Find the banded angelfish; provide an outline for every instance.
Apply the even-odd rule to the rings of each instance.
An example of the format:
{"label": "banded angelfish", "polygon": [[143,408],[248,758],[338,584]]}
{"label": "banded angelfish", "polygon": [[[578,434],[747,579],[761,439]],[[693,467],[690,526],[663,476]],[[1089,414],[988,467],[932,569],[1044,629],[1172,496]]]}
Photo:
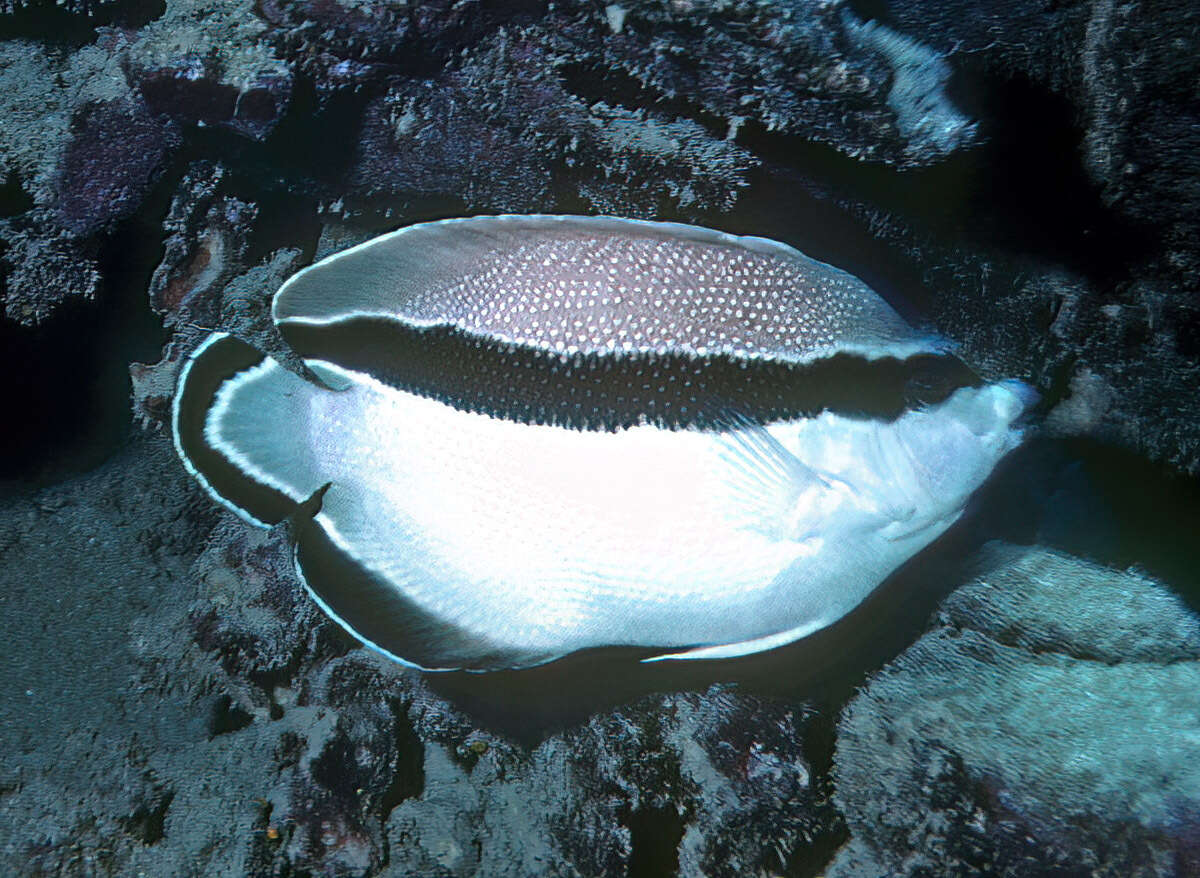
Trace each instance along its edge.
{"label": "banded angelfish", "polygon": [[937,338],[916,331],[862,281],[778,242],[677,224],[576,216],[496,216],[413,225],[325,259],[290,278],[274,297],[273,319],[312,374],[302,377],[229,335],[213,334],[193,355],[182,372],[174,407],[175,441],[184,464],[212,495],[250,523],[267,527],[291,517],[298,573],[315,600],[356,638],[403,663],[427,669],[528,667],[589,647],[628,645],[659,649],[659,658],[719,658],[774,648],[828,626],[854,608],[894,570],[948,528],[1000,458],[1021,441],[1017,422],[1033,393],[1019,382],[981,383]]}

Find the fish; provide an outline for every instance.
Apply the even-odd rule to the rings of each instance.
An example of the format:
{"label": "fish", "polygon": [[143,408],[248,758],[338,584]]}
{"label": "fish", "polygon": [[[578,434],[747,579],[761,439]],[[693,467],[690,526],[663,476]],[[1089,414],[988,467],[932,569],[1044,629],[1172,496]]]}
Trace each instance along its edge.
{"label": "fish", "polygon": [[1036,394],[1019,380],[983,382],[960,361],[944,338],[915,329],[862,280],[777,241],[677,223],[594,216],[508,215],[448,219],[408,226],[321,260],[287,280],[272,299],[272,319],[305,368],[288,367],[227,332],[212,333],[182,368],[171,412],[175,447],[186,469],[215,500],[258,528],[289,523],[298,577],[319,607],[360,642],[403,664],[428,671],[530,668],[588,648],[638,647],[648,660],[729,658],[776,648],[826,628],[853,610],[901,565],[947,530],[1000,460],[1023,440],[1022,418]]}

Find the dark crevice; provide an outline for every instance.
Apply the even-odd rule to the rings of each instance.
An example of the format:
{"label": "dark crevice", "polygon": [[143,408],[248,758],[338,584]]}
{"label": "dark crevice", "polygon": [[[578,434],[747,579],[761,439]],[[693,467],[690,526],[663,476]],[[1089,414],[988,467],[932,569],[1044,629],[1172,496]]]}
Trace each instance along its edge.
{"label": "dark crevice", "polygon": [[847,0],[846,7],[861,21],[876,21],[882,24],[890,25],[893,21],[889,7],[889,0]]}
{"label": "dark crevice", "polygon": [[409,718],[403,702],[398,699],[392,699],[390,704],[394,725],[395,763],[391,782],[380,798],[379,817],[385,821],[395,807],[407,799],[420,798],[424,791],[424,747]]}
{"label": "dark crevice", "polygon": [[[405,800],[419,798],[423,794],[425,782],[424,769],[424,746],[408,716],[405,704],[400,698],[391,698],[388,703],[392,714],[395,754],[391,781],[379,798],[378,815],[381,823],[385,825],[393,810]],[[386,830],[382,834],[382,865],[386,866],[390,862],[391,854]]]}
{"label": "dark crevice", "polygon": [[1176,349],[1181,356],[1192,362],[1200,361],[1200,300],[1167,305],[1166,318],[1173,325]]}
{"label": "dark crevice", "polygon": [[800,845],[788,856],[787,861],[783,866],[783,874],[791,878],[819,878],[823,876],[838,851],[850,838],[852,833],[840,818],[832,830],[815,835],[807,844]]}
{"label": "dark crevice", "polygon": [[228,694],[222,694],[212,704],[209,720],[209,737],[214,738],[220,735],[235,732],[245,728],[253,723],[253,716],[236,704]]}
{"label": "dark crevice", "polygon": [[7,174],[4,183],[0,185],[0,219],[15,216],[25,212],[34,206],[34,200],[26,191],[16,173],[10,170]]}
{"label": "dark crevice", "polygon": [[297,75],[294,79],[288,107],[280,121],[258,149],[249,150],[248,163],[257,171],[301,191],[309,185],[336,186],[344,177],[354,158],[364,110],[372,95],[368,90],[353,91],[320,92],[309,76]]}
{"label": "dark crevice", "polygon": [[[1025,80],[1000,81],[977,73],[955,77],[955,99],[981,126],[984,145],[957,153],[931,167],[905,170],[855,160],[830,147],[795,135],[769,131],[753,119],[740,126],[736,141],[765,162],[750,175],[751,185],[721,225],[740,224],[793,244],[811,256],[844,268],[874,285],[925,312],[928,299],[916,264],[890,251],[927,234],[951,250],[1002,252],[1062,266],[1106,285],[1125,277],[1149,252],[1148,232],[1130,224],[1103,203],[1099,188],[1088,179],[1082,165],[1080,130],[1068,102]],[[868,204],[871,216],[899,219],[901,226],[916,234],[900,241],[872,230],[854,208]]]}
{"label": "dark crevice", "polygon": [[369,98],[368,93],[344,91],[319,93],[309,78],[298,74],[294,80],[287,108],[269,134],[260,142],[220,124],[183,124],[184,144],[176,162],[180,177],[188,164],[202,160],[215,160],[230,169],[237,182],[230,185],[231,193],[256,202],[262,200],[262,193],[273,193],[315,205],[319,199],[339,196],[342,181],[354,158],[358,143],[353,134],[359,130],[364,109]]}
{"label": "dark crevice", "polygon": [[782,872],[792,878],[814,878],[823,874],[838,850],[850,837],[849,829],[831,801],[834,789],[832,776],[837,738],[838,706],[822,705],[817,712],[806,717],[801,733],[802,751],[810,769],[812,792],[815,810],[826,815],[828,819],[817,825],[828,827],[813,836],[808,843],[798,846],[789,856]]}
{"label": "dark crevice", "polygon": [[165,838],[165,817],[175,794],[169,790],[157,790],[150,801],[141,803],[130,815],[119,819],[124,830],[143,844],[153,845]]}
{"label": "dark crevice", "polygon": [[1060,403],[1070,397],[1073,393],[1071,385],[1072,380],[1078,371],[1078,357],[1072,355],[1063,357],[1043,379],[1039,389],[1042,394],[1042,398],[1037,408],[1040,413],[1047,413]]}
{"label": "dark crevice", "polygon": [[162,257],[161,227],[176,180],[167,178],[156,185],[137,213],[99,238],[96,246],[101,282],[95,301],[70,301],[61,305],[52,317],[33,329],[0,320],[0,368],[17,379],[8,383],[4,407],[11,413],[0,441],[0,481],[21,480],[36,487],[96,467],[126,441],[132,429],[128,363],[158,361],[165,335],[157,316],[150,310],[146,294],[152,272]]}
{"label": "dark crevice", "polygon": [[628,820],[631,848],[627,873],[628,878],[659,878],[676,875],[679,869],[679,858],[678,849],[686,828],[685,820],[670,803],[658,807],[644,806],[632,812]]}
{"label": "dark crevice", "polygon": [[980,168],[973,178],[968,205],[973,232],[978,239],[1063,264],[1092,280],[1122,278],[1151,251],[1150,231],[1131,224],[1103,203],[1100,187],[1088,177],[1083,164],[1083,130],[1072,102],[1021,76],[1001,81],[977,71],[967,71],[952,79],[949,95],[969,116],[979,119],[987,143],[980,157]]}
{"label": "dark crevice", "polygon": [[253,192],[249,186],[242,185],[243,177],[235,174],[230,180],[230,192],[239,195],[250,194],[258,210],[249,238],[244,260],[246,265],[256,265],[269,258],[277,251],[284,248],[299,248],[299,264],[308,264],[313,260],[322,229],[322,225],[316,206],[308,196],[285,190]]}
{"label": "dark crevice", "polygon": [[287,106],[272,129],[259,141],[219,121],[200,125],[181,112],[178,119],[184,139],[165,177],[174,188],[194,162],[217,162],[228,171],[221,192],[254,203],[269,214],[257,223],[252,247],[263,255],[280,246],[295,246],[296,241],[314,239],[320,228],[316,212],[318,202],[341,196],[344,178],[354,159],[358,141],[352,135],[359,130],[364,108],[370,96],[366,91],[342,91],[319,93],[309,77],[295,76]]}
{"label": "dark crevice", "polygon": [[838,716],[836,708],[823,705],[815,712],[805,717],[801,732],[802,750],[814,778],[827,778],[832,771],[837,734],[836,728]]}
{"label": "dark crevice", "polygon": [[357,801],[359,784],[365,770],[359,767],[356,757],[356,743],[340,725],[335,732],[325,741],[320,752],[309,764],[309,772],[313,781],[330,793],[337,803],[352,803]]}
{"label": "dark crevice", "polygon": [[213,143],[214,139],[242,140],[230,131],[216,137],[187,135],[183,148],[173,164],[170,178],[176,186],[191,167],[217,156],[223,170],[223,176],[213,196],[213,202],[219,202],[222,197],[234,198],[252,205],[256,212],[248,234],[246,250],[239,261],[247,267],[259,264],[281,248],[299,248],[301,262],[306,263],[312,260],[321,233],[322,225],[314,192],[304,186],[292,186],[285,180],[272,178],[260,173],[260,162],[251,160],[237,149],[224,150]]}
{"label": "dark crevice", "polygon": [[0,15],[0,40],[15,39],[31,39],[62,46],[81,46],[94,40],[97,28],[105,26],[134,29],[142,26],[162,16],[166,10],[166,0],[65,0],[15,0],[12,11]]}
{"label": "dark crevice", "polygon": [[1194,609],[1200,612],[1200,572],[1197,568],[1195,535],[1200,533],[1200,482],[1166,465],[1149,461],[1126,449],[1086,439],[1034,440],[1005,460],[972,509],[966,525],[1014,543],[1047,546],[1121,570],[1135,565],[1168,585]]}

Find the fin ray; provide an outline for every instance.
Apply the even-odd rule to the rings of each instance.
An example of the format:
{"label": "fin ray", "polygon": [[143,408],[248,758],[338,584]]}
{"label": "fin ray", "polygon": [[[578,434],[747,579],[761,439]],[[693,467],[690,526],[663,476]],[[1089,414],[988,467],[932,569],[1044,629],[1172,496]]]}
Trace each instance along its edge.
{"label": "fin ray", "polygon": [[677,652],[659,654],[642,659],[643,663],[673,660],[709,660],[735,658],[771,650],[801,639],[828,625],[830,620],[809,621],[803,625],[777,633],[744,641],[696,647]]}
{"label": "fin ray", "polygon": [[726,465],[730,501],[744,520],[744,526],[784,539],[783,527],[799,496],[809,490],[827,490],[831,485],[831,477],[811,467],[784,446],[765,427],[729,412],[721,417],[728,428],[721,433],[721,455]]}

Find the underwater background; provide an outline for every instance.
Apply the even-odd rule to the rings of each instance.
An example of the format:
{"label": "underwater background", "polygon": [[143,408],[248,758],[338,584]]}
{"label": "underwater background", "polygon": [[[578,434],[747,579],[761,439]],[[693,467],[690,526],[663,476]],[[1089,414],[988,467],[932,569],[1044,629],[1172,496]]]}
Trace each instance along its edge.
{"label": "underwater background", "polygon": [[[0,359],[7,379],[0,456],[0,865],[4,875],[505,876],[1198,875],[1200,860],[1200,6],[1190,2],[884,0],[434,0],[0,0]],[[270,319],[270,297],[288,276],[314,260],[402,225],[454,216],[504,212],[605,214],[686,222],[780,240],[862,278],[914,324],[945,335],[983,379],[1023,378],[1042,393],[1036,435],[1002,463],[958,524],[841,622],[789,647],[730,661],[640,665],[626,650],[591,651],[527,671],[425,675],[371,654],[322,614],[297,583],[286,533],[252,531],[202,493],[175,456],[168,423],[180,366],[210,330],[226,330],[281,358],[288,354]]]}

